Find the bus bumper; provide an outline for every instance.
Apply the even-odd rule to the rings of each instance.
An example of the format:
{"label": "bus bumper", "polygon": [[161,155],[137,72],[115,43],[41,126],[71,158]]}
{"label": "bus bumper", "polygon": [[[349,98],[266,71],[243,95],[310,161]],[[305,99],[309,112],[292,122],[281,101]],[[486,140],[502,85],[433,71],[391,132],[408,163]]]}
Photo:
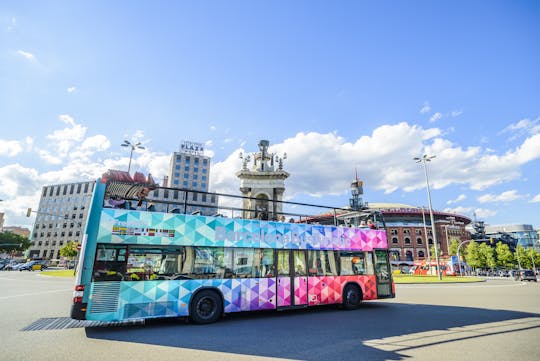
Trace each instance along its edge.
{"label": "bus bumper", "polygon": [[73,319],[80,320],[84,320],[86,319],[86,315],[87,303],[73,303],[71,309],[71,318]]}

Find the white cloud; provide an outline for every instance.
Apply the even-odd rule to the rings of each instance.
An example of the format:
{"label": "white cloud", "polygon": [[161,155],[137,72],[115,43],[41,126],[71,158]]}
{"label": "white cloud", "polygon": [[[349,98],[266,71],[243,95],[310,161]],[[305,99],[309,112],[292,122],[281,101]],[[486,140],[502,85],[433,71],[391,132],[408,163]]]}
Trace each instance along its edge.
{"label": "white cloud", "polygon": [[[61,130],[56,130],[51,134],[47,135],[47,137],[51,142],[50,146],[56,151],[55,157],[60,158],[65,158],[75,145],[83,140],[86,133],[87,128],[80,125],[75,122],[74,118],[65,114],[59,116],[59,119],[70,126]],[[46,151],[41,153],[47,156],[48,151]]]}
{"label": "white cloud", "polygon": [[465,194],[460,194],[456,199],[447,201],[447,203],[448,205],[457,203],[462,201],[466,199],[467,198]]}
{"label": "white cloud", "polygon": [[76,91],[78,89],[74,86],[70,86],[72,87],[68,87],[67,90],[68,93],[72,93]]}
{"label": "white cloud", "polygon": [[540,202],[540,194],[538,194],[529,201],[531,203],[536,203]]}
{"label": "white cloud", "polygon": [[531,135],[535,135],[540,133],[540,117],[533,120],[527,118],[511,124],[502,130],[499,134],[511,133],[508,139],[510,141],[514,141],[520,138],[526,137]]}
{"label": "white cloud", "polygon": [[[281,154],[287,152],[288,158],[284,163],[284,169],[292,174],[287,181],[287,190],[286,197],[293,197],[298,194],[308,194],[312,196],[321,196],[327,194],[338,195],[348,191],[350,181],[354,175],[354,169],[357,164],[359,176],[372,186],[389,193],[415,181],[416,175],[409,169],[414,166],[413,157],[422,151],[423,141],[427,141],[441,134],[438,129],[425,129],[405,123],[378,127],[370,136],[363,136],[351,143],[334,133],[323,134],[314,132],[301,133],[278,144],[271,144],[270,152]],[[234,174],[239,170],[241,165],[238,153],[241,149],[237,149],[226,161],[216,163],[212,169],[212,185],[222,191],[238,190],[238,180]],[[385,171],[381,172],[380,164],[384,164]],[[256,151],[256,143],[251,148]]]}
{"label": "white cloud", "polygon": [[11,140],[4,140],[0,139],[0,156],[14,157],[23,151],[23,147],[19,141]]}
{"label": "white cloud", "polygon": [[17,21],[15,17],[12,17],[8,22],[8,24],[6,28],[6,31],[9,32],[13,31],[16,27],[17,23]]}
{"label": "white cloud", "polygon": [[420,110],[419,112],[420,114],[424,114],[428,113],[431,109],[430,104],[429,106],[429,102],[425,101],[427,102],[424,102],[423,106]]}
{"label": "white cloud", "polygon": [[442,117],[442,113],[438,112],[434,113],[430,118],[429,121],[431,122],[435,122],[441,119]]}
{"label": "white cloud", "polygon": [[476,199],[481,203],[485,203],[504,202],[510,202],[519,199],[523,198],[523,196],[518,194],[517,190],[509,190],[511,191],[506,191],[498,195],[492,194],[488,194],[480,196]]}
{"label": "white cloud", "polygon": [[475,208],[475,213],[478,218],[483,219],[491,217],[496,215],[498,211],[494,210],[487,209],[481,208],[477,208],[476,210]]}
{"label": "white cloud", "polygon": [[452,117],[456,117],[462,114],[464,112],[461,110],[453,110],[452,112],[451,110],[451,115]]}
{"label": "white cloud", "polygon": [[211,127],[210,125],[210,130],[212,131],[216,131],[217,128],[216,127],[212,125]]}
{"label": "white cloud", "polygon": [[21,50],[17,50],[16,53],[17,55],[21,56],[27,60],[30,61],[35,61],[36,59],[35,55],[29,52],[28,52]]}
{"label": "white cloud", "polygon": [[476,218],[479,219],[483,219],[491,217],[496,215],[497,211],[482,208],[464,207],[457,207],[453,208],[448,208],[444,209],[444,212],[451,213],[459,214],[467,216],[472,219]]}

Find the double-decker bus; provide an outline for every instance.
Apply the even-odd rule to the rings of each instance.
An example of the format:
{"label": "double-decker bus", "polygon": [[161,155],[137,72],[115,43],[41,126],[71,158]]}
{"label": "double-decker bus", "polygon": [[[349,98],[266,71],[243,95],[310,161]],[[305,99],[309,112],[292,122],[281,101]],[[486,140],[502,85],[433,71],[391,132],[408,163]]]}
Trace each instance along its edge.
{"label": "double-decker bus", "polygon": [[[194,323],[213,323],[226,313],[262,310],[278,310],[338,303],[346,309],[355,309],[362,301],[395,297],[390,267],[385,230],[351,227],[340,225],[326,225],[303,223],[298,213],[282,213],[278,218],[290,217],[288,222],[246,218],[249,213],[240,208],[228,207],[232,212],[229,217],[152,211],[145,196],[158,186],[110,175],[97,180],[78,263],[71,317],[78,320],[123,321],[169,317],[188,317]],[[302,203],[282,202],[284,207],[298,208]],[[236,209],[245,217],[233,216]],[[188,193],[200,191],[185,190],[184,203]]]}

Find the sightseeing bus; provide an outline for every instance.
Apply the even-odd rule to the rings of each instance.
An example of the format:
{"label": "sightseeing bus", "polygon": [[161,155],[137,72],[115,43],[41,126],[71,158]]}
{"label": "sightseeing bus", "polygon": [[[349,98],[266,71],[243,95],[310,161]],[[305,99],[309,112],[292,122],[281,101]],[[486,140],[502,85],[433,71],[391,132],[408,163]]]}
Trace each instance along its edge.
{"label": "sightseeing bus", "polygon": [[[297,213],[282,213],[288,217],[288,221],[266,220],[235,216],[211,215],[151,211],[146,195],[157,190],[157,185],[142,181],[136,182],[127,177],[114,176],[110,174],[97,180],[79,256],[71,317],[78,320],[123,321],[170,317],[188,317],[192,322],[201,324],[215,322],[226,313],[263,310],[280,310],[338,303],[346,309],[356,309],[362,301],[396,297],[391,273],[385,230],[329,225],[304,223]],[[202,191],[184,190],[186,194]],[[295,203],[290,207],[297,209],[300,203]]]}

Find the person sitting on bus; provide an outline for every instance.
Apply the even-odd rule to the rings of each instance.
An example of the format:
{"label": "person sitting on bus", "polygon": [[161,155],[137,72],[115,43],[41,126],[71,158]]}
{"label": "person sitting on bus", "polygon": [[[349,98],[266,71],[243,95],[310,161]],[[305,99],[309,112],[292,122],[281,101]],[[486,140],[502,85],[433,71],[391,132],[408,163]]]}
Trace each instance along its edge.
{"label": "person sitting on bus", "polygon": [[375,224],[373,224],[371,220],[368,220],[368,227],[371,229],[375,229],[377,228]]}

